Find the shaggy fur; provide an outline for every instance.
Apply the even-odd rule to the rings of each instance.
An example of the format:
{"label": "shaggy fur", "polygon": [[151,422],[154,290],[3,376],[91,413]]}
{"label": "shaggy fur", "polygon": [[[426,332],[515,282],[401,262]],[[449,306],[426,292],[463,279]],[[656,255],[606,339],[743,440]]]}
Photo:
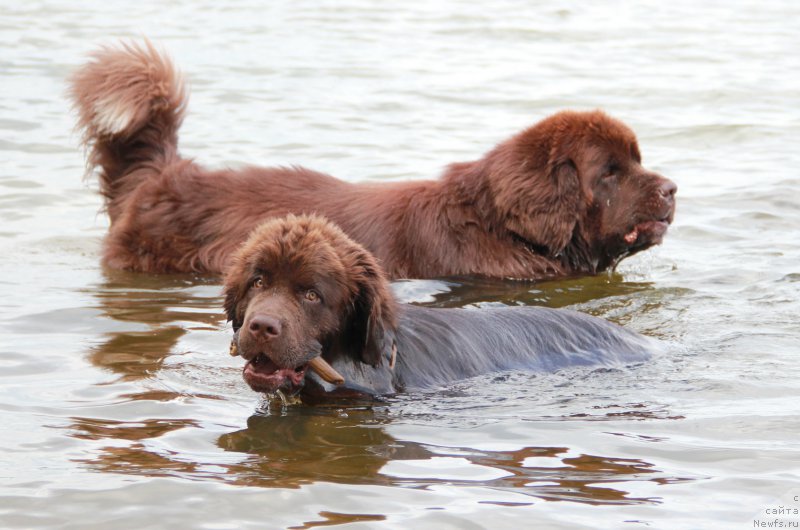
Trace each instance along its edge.
{"label": "shaggy fur", "polygon": [[[255,391],[272,392],[279,389],[312,400],[320,397],[389,394],[411,388],[430,388],[463,378],[500,370],[521,369],[548,371],[575,366],[616,366],[645,360],[656,345],[652,341],[601,319],[572,311],[533,307],[478,309],[435,309],[395,303],[387,279],[373,256],[332,224],[319,217],[291,216],[269,220],[257,228],[234,256],[224,278],[225,311],[234,328],[238,353],[247,361],[242,376]],[[308,361],[320,355],[345,377],[345,385],[337,387],[325,382],[307,369]]]}
{"label": "shaggy fur", "polygon": [[536,279],[596,273],[614,266],[622,258],[659,243],[674,215],[674,183],[642,167],[636,136],[627,126],[601,112],[561,112],[506,140],[477,161],[450,165],[440,179],[395,183],[349,183],[303,168],[252,168],[212,171],[179,155],[177,135],[187,101],[181,77],[166,57],[147,42],[103,49],[71,79],[71,91],[89,154],[89,166],[99,168],[100,184],[112,224],[104,244],[103,260],[110,267],[149,272],[221,272],[231,253],[255,225],[269,217],[313,212],[328,217],[375,255],[391,278],[466,275]]}

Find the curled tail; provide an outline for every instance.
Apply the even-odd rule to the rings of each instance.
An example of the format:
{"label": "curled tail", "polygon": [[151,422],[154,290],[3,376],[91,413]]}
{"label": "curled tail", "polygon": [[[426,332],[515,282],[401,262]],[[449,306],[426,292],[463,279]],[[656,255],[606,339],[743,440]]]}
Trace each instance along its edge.
{"label": "curled tail", "polygon": [[99,167],[101,190],[107,201],[112,201],[130,192],[147,176],[177,158],[177,131],[182,121],[187,99],[182,77],[165,54],[156,49],[152,43],[146,40],[141,43],[123,43],[117,47],[102,48],[91,56],[91,61],[76,71],[70,80],[70,96],[79,115],[78,127],[83,133],[83,141],[88,153],[89,170]]}

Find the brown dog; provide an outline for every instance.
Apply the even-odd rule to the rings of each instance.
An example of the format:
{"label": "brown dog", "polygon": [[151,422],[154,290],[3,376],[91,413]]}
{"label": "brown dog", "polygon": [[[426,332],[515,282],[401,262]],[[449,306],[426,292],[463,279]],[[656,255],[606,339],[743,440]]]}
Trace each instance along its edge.
{"label": "brown dog", "polygon": [[428,388],[480,374],[513,369],[548,371],[577,366],[614,366],[643,361],[658,345],[653,341],[601,319],[573,311],[534,307],[472,309],[436,309],[395,303],[387,280],[375,257],[332,224],[319,217],[293,216],[273,219],[259,226],[234,256],[224,278],[225,309],[235,331],[233,351],[248,360],[242,376],[255,391],[272,392],[279,389],[292,394],[300,392],[305,397],[387,394],[410,388]]}
{"label": "brown dog", "polygon": [[621,259],[660,242],[674,214],[676,185],[643,167],[635,135],[628,127],[600,112],[561,112],[503,142],[478,161],[451,165],[439,180],[353,184],[302,168],[254,168],[212,171],[178,155],[177,136],[186,104],[183,81],[168,59],[147,43],[102,50],[72,78],[71,89],[92,167],[100,166],[100,183],[112,225],[104,245],[104,260],[110,267],[151,272],[220,272],[234,249],[261,220],[290,213],[316,213],[326,216],[377,256],[391,277],[431,277],[475,274],[493,277],[536,279],[595,273],[614,266]]}

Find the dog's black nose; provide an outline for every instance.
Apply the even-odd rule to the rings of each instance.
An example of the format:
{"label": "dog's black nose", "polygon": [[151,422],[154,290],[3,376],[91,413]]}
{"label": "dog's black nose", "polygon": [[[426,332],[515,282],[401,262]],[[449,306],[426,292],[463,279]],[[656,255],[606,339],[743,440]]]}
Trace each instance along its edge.
{"label": "dog's black nose", "polygon": [[270,340],[280,335],[282,326],[279,320],[273,316],[265,315],[256,315],[250,320],[249,329],[253,334],[260,335],[269,340]]}

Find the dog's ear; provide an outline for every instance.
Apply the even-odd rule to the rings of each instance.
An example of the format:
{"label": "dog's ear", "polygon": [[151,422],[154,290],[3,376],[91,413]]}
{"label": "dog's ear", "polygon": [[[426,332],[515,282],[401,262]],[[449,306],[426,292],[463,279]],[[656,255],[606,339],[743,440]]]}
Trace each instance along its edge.
{"label": "dog's ear", "polygon": [[246,281],[242,281],[242,275],[235,264],[227,272],[224,279],[223,290],[224,301],[223,306],[228,321],[232,322],[234,331],[238,331],[242,324],[243,316],[238,314],[240,302],[245,295],[247,288]]}
{"label": "dog's ear", "polygon": [[236,322],[235,324],[236,314],[236,308],[238,304],[239,298],[238,294],[235,289],[226,287],[223,293],[224,295],[224,303],[223,305],[228,321],[234,321],[234,328],[236,328]]}
{"label": "dog's ear", "polygon": [[540,247],[543,254],[552,257],[558,256],[570,241],[585,203],[576,165],[569,157],[533,157],[492,168],[491,183],[496,208],[507,229],[535,246]]}
{"label": "dog's ear", "polygon": [[365,250],[359,249],[355,256],[355,264],[350,270],[354,273],[352,279],[357,289],[343,337],[347,351],[353,352],[362,362],[374,366],[379,365],[383,357],[388,357],[391,351],[396,325],[396,304],[389,283],[375,258]]}

